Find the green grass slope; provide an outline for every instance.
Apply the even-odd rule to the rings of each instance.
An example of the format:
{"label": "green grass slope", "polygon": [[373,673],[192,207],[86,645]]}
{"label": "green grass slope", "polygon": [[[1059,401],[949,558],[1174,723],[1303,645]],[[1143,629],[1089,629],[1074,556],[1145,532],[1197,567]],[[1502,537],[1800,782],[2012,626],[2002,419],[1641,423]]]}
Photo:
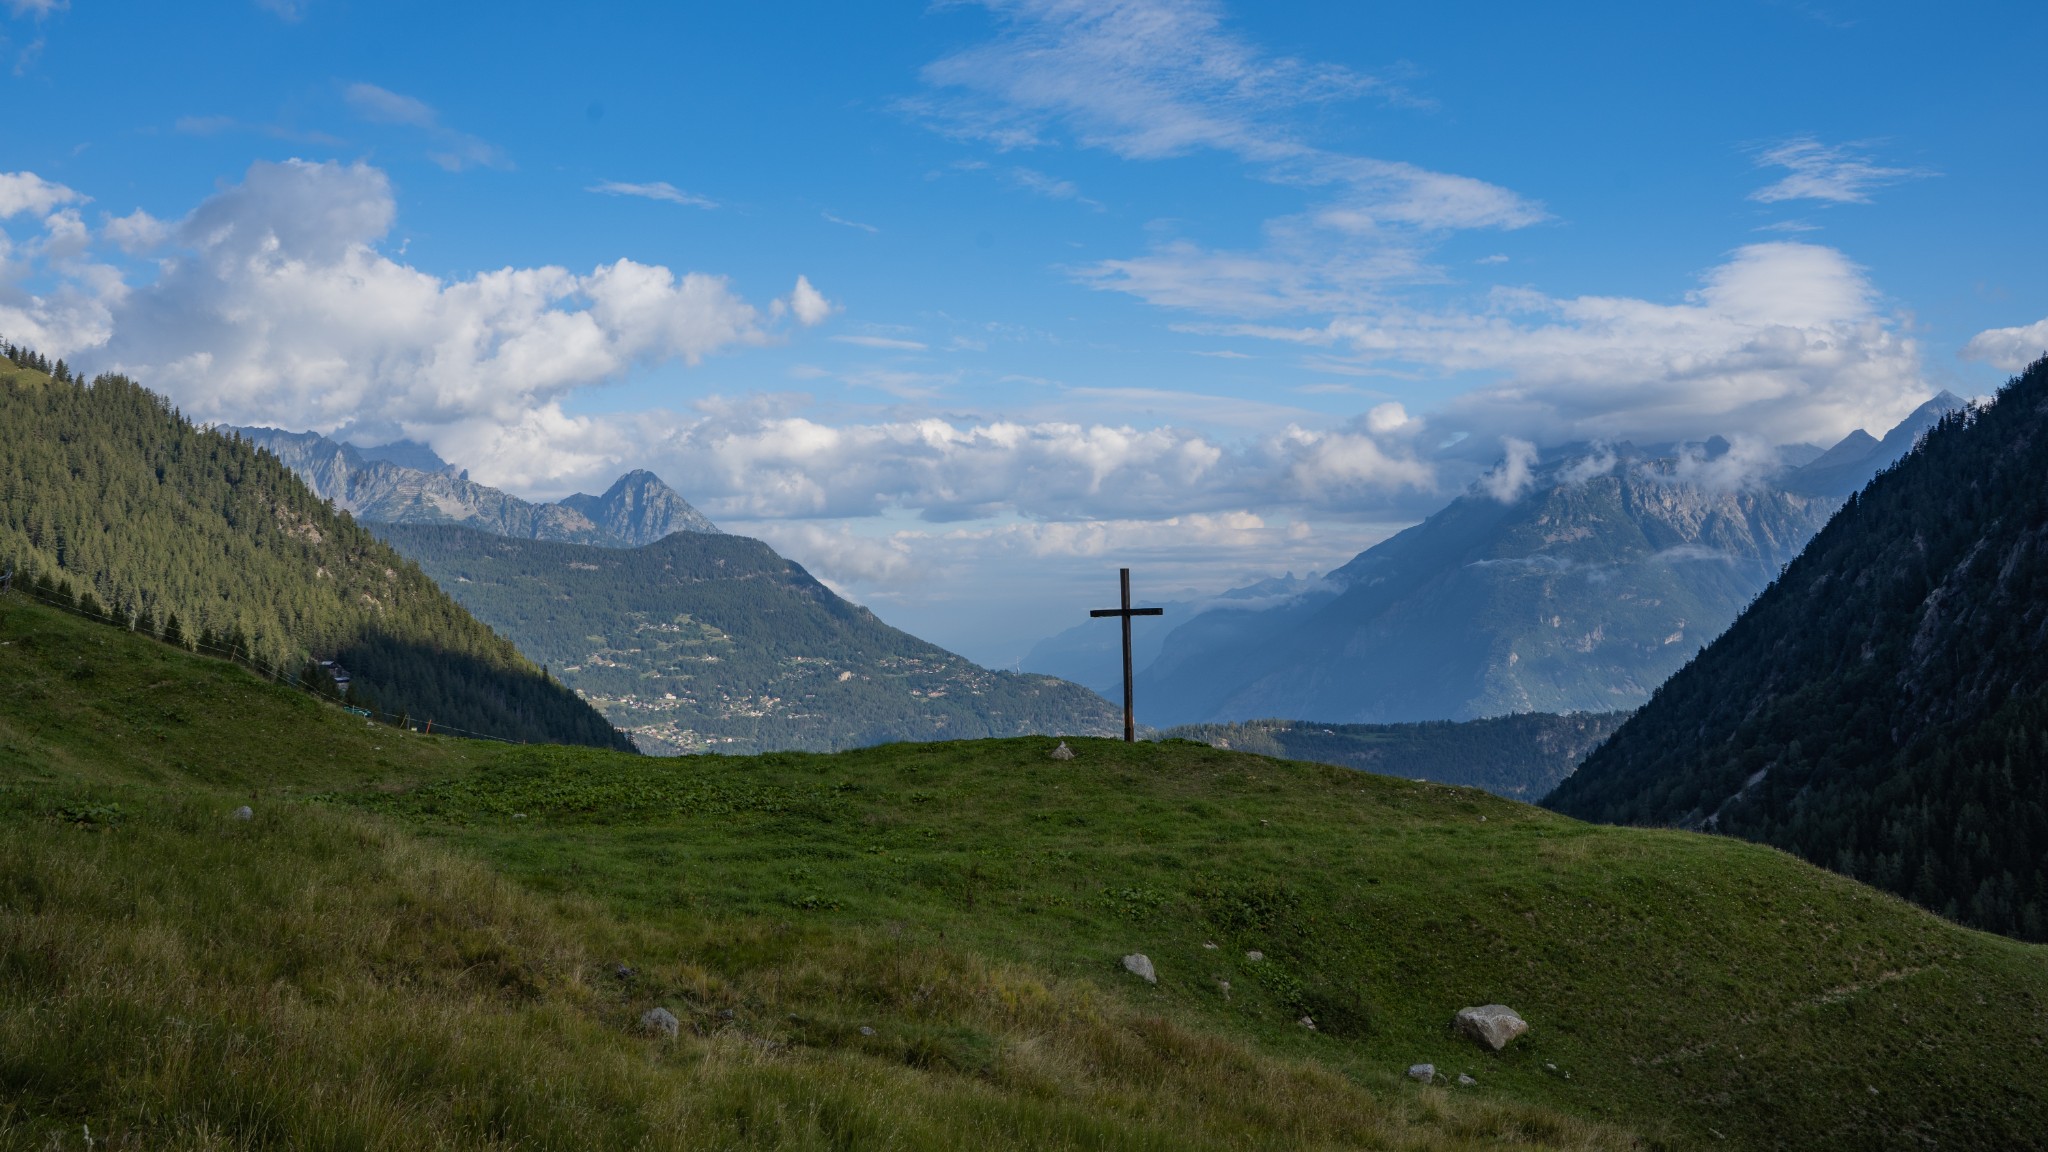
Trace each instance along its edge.
{"label": "green grass slope", "polygon": [[[1075,740],[1076,760],[1051,761],[1044,738],[891,746],[841,753],[649,760],[595,750],[468,743],[381,728],[221,664],[0,596],[0,1147],[40,1148],[82,1132],[139,1146],[1382,1148],[1523,1147],[2039,1147],[2048,1128],[2048,1088],[2033,1073],[2048,1042],[2048,952],[1968,930],[1764,847],[1695,835],[1590,826],[1485,794],[1178,743]],[[1493,1000],[1516,1006],[1535,1030],[1497,1056],[1452,1034],[1455,1008]],[[1477,1078],[1474,1087],[1420,1087],[1400,1074],[1416,1060]],[[635,1035],[633,1021],[659,1003],[684,1021],[674,1042]],[[1121,970],[1133,950],[1158,964],[1156,988]]]}

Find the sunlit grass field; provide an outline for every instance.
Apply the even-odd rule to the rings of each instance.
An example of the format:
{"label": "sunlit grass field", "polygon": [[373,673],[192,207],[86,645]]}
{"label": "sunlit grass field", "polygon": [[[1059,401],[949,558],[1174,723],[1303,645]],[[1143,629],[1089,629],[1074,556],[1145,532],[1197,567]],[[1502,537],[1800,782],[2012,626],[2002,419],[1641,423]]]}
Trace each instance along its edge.
{"label": "sunlit grass field", "polygon": [[[909,1148],[2036,1147],[2048,1128],[2048,952],[1965,930],[1766,848],[1693,835],[1598,828],[1475,792],[1173,743],[1072,740],[1076,759],[1053,761],[1047,739],[890,746],[840,754],[650,760],[594,751],[491,745],[403,733],[140,638],[0,596],[0,1147],[186,1147]],[[1513,1005],[1533,1030],[1499,1055],[1454,1035],[1453,1012],[1490,1001]],[[682,1020],[675,1040],[641,1034],[638,1017],[659,1004]],[[1418,1061],[1478,1082],[1424,1087],[1403,1076]],[[1133,951],[1157,965],[1156,987],[1123,971]]]}

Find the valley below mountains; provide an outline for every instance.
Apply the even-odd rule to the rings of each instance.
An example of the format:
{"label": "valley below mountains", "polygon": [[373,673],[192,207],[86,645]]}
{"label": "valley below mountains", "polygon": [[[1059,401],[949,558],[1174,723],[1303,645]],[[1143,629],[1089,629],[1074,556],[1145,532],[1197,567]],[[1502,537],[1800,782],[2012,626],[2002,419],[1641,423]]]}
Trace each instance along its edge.
{"label": "valley below mountains", "polygon": [[891,741],[971,738],[1028,734],[1107,735],[1120,731],[1121,713],[1086,688],[1051,677],[988,670],[884,623],[865,608],[846,601],[757,539],[683,531],[641,548],[625,549],[507,538],[447,525],[383,524],[375,530],[477,616],[550,668],[650,753],[753,752],[777,749],[830,750]]}

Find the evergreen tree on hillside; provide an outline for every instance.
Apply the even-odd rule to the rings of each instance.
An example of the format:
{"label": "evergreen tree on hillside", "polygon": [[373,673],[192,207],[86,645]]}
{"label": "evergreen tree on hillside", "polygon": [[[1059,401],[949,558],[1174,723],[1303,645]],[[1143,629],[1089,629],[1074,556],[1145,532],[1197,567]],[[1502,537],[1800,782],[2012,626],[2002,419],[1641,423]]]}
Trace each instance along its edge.
{"label": "evergreen tree on hillside", "polygon": [[1992,406],[1949,414],[1902,460],[1853,498],[1730,630],[1681,671],[1545,802],[1563,813],[1609,822],[1698,826],[1771,843],[1971,925],[2031,940],[2048,940],[2048,357],[2008,383]]}
{"label": "evergreen tree on hillside", "polygon": [[444,595],[417,567],[311,493],[283,464],[238,438],[195,427],[165,400],[122,376],[100,376],[90,384],[57,378],[56,367],[30,349],[0,347],[13,367],[0,366],[0,570],[12,564],[42,596],[160,629],[168,642],[241,651],[255,664],[291,674],[311,659],[336,659],[354,673],[354,688],[374,707],[510,739],[630,747],[609,723]]}

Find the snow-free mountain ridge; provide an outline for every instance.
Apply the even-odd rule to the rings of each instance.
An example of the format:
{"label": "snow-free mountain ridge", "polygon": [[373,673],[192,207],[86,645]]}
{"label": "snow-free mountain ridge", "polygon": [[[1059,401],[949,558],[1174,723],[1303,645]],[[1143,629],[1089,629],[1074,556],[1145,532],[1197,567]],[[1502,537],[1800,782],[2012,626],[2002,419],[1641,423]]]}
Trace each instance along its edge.
{"label": "snow-free mountain ridge", "polygon": [[578,493],[556,503],[533,503],[468,479],[468,473],[446,464],[426,446],[406,441],[365,449],[308,432],[294,433],[272,428],[223,428],[274,454],[324,498],[362,520],[389,523],[453,523],[508,537],[636,548],[679,531],[717,533],[718,527],[651,472],[636,469],[619,478],[601,497]]}

